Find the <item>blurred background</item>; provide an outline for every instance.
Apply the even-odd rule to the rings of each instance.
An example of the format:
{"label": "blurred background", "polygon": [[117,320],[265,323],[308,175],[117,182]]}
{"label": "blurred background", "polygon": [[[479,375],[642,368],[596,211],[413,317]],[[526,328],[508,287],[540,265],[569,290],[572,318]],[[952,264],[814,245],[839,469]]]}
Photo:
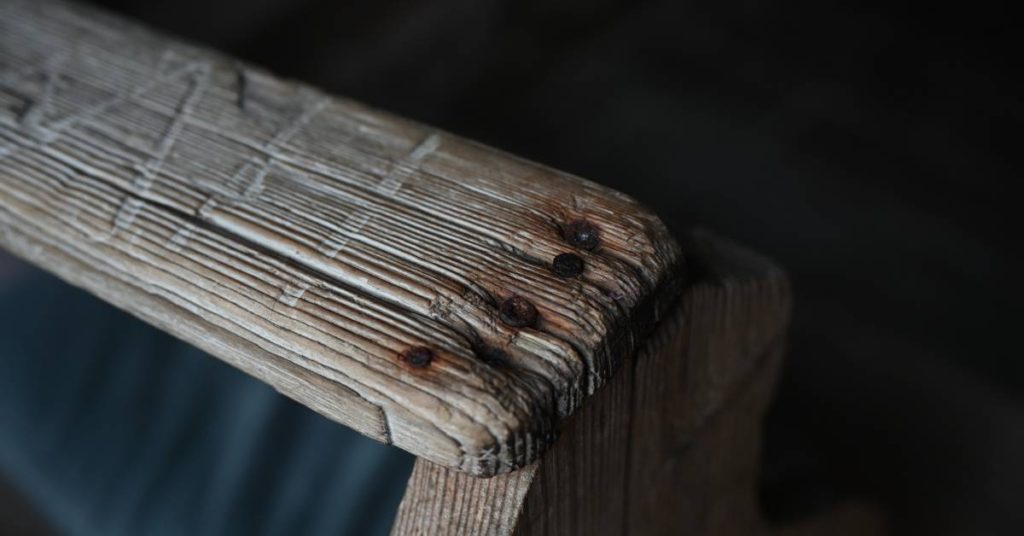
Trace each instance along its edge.
{"label": "blurred background", "polygon": [[[716,2],[581,0],[456,0],[365,2],[317,0],[96,0],[101,5],[178,36],[219,49],[284,75],[530,158],[627,192],[655,209],[674,229],[705,225],[773,257],[789,270],[797,293],[791,349],[781,386],[768,420],[762,490],[766,515],[783,523],[851,501],[875,505],[899,534],[1020,534],[1024,521],[1024,367],[1019,344],[1019,239],[1012,227],[1020,202],[1010,185],[1021,178],[1020,132],[1022,111],[1017,20],[1000,4],[849,3],[831,0]],[[0,533],[44,533],[14,492],[0,487],[0,508],[23,514],[1,514]]]}

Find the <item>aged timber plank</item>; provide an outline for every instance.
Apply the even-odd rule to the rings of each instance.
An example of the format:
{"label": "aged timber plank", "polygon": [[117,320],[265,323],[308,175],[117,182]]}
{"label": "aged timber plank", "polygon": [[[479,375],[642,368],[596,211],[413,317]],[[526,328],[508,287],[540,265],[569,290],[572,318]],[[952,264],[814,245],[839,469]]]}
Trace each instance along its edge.
{"label": "aged timber plank", "polygon": [[[586,181],[274,76],[216,53],[181,43],[89,7],[60,2],[0,0],[0,244],[17,254],[254,375],[332,419],[442,465],[483,477],[532,463],[552,441],[561,421],[613,374],[679,292],[682,254],[659,220],[628,197]],[[551,270],[552,259],[565,252],[579,256],[585,267],[581,276],[565,276],[574,270]]]}

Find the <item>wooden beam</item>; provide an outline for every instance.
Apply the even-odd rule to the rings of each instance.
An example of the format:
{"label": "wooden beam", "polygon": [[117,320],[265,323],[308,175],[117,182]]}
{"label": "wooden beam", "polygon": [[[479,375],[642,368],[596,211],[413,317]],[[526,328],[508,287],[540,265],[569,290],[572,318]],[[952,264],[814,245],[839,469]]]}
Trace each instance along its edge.
{"label": "wooden beam", "polygon": [[179,42],[90,7],[60,2],[0,0],[0,243],[14,253],[234,365],[332,419],[440,465],[483,477],[532,464],[552,442],[561,424],[631,356],[681,289],[683,255],[658,219],[628,197],[586,181],[274,76],[219,54]]}
{"label": "wooden beam", "polygon": [[392,535],[461,534],[496,535],[748,535],[764,529],[757,507],[755,491],[760,447],[760,423],[778,372],[790,307],[789,285],[783,273],[770,262],[706,232],[695,232],[684,242],[694,269],[694,280],[671,315],[665,318],[636,355],[569,420],[560,440],[539,461],[522,470],[483,481],[422,460],[416,462]]}

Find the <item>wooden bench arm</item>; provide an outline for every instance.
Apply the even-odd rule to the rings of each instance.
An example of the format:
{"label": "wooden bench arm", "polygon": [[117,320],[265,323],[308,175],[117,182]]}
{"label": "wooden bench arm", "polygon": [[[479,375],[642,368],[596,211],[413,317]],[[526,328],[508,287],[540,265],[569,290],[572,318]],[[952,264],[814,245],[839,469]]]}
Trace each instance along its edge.
{"label": "wooden bench arm", "polygon": [[787,279],[772,263],[707,232],[692,232],[677,245],[658,218],[622,193],[271,75],[211,51],[189,46],[91,8],[57,1],[0,1],[0,246],[228,362],[337,422],[419,456],[394,528],[394,534],[748,534],[761,528],[753,495],[760,418],[778,371],[790,301]]}
{"label": "wooden bench arm", "polygon": [[507,472],[534,462],[552,442],[564,419],[611,377],[677,297],[682,284],[682,253],[658,218],[626,196],[601,186],[271,75],[208,50],[186,45],[89,7],[60,2],[0,1],[0,243],[12,252],[253,375],[331,419],[438,464],[481,477]]}

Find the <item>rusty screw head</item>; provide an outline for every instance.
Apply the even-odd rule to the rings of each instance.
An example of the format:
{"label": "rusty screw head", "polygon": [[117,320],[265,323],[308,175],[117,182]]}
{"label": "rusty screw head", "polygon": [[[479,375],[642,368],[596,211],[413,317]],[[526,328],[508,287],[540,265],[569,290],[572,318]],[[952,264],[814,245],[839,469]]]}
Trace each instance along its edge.
{"label": "rusty screw head", "polygon": [[399,355],[400,360],[406,363],[413,368],[423,368],[429,366],[434,358],[434,352],[429,348],[421,346],[417,346],[406,350]]}
{"label": "rusty screw head", "polygon": [[534,305],[526,299],[519,296],[513,296],[501,302],[499,309],[499,316],[502,322],[512,327],[523,327],[532,326],[537,320],[538,313]]}
{"label": "rusty screw head", "polygon": [[568,224],[564,230],[564,238],[572,246],[589,251],[597,248],[600,242],[599,230],[596,226],[585,220],[577,220]]}
{"label": "rusty screw head", "polygon": [[551,265],[551,269],[553,273],[561,277],[568,278],[577,277],[583,273],[585,266],[583,259],[579,256],[573,253],[563,253],[556,256],[553,260]]}

